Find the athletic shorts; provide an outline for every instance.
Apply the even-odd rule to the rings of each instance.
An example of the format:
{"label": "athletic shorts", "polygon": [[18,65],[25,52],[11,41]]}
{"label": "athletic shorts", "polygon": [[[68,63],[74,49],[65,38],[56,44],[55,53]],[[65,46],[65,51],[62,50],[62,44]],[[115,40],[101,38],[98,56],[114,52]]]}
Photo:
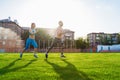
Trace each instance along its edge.
{"label": "athletic shorts", "polygon": [[27,38],[25,48],[26,51],[30,46],[31,45],[35,48],[39,47],[38,46],[35,40],[36,39]]}

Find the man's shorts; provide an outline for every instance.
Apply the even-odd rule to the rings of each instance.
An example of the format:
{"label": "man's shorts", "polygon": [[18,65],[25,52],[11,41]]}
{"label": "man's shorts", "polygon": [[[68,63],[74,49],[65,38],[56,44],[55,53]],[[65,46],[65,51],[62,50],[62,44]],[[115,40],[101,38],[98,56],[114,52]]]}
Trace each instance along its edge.
{"label": "man's shorts", "polygon": [[39,47],[38,46],[35,40],[36,39],[27,38],[26,43],[25,50],[27,50],[30,46],[31,45],[35,48]]}

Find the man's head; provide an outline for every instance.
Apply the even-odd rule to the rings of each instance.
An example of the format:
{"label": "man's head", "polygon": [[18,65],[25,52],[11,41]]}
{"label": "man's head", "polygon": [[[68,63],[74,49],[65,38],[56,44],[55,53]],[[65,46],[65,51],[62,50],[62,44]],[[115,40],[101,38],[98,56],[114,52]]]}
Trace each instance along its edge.
{"label": "man's head", "polygon": [[58,26],[63,26],[63,22],[61,21],[60,20],[58,24],[60,25]]}
{"label": "man's head", "polygon": [[31,23],[31,27],[33,30],[36,26],[35,23]]}

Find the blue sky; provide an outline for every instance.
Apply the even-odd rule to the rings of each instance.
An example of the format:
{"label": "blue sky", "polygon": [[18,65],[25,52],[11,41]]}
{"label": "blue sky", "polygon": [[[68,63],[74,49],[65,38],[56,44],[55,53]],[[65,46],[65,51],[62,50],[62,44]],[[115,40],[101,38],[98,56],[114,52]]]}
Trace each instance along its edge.
{"label": "blue sky", "polygon": [[58,25],[58,21],[61,20],[64,22],[64,27],[65,29],[69,29],[75,31],[75,38],[82,36],[83,37],[87,35],[88,33],[95,32],[115,33],[116,33],[120,32],[120,4],[120,0],[0,0],[0,19],[4,19],[9,17],[10,16],[12,20],[17,19],[19,23],[20,26],[30,26],[31,22],[35,22],[37,26],[37,27],[52,28],[56,28]]}

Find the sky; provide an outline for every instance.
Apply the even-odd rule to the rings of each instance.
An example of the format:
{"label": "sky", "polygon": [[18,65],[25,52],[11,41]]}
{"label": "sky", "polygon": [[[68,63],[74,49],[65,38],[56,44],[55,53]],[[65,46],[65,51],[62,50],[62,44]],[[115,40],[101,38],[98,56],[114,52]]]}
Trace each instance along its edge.
{"label": "sky", "polygon": [[120,0],[0,0],[0,19],[5,19],[9,17],[11,17],[11,21],[12,20],[18,19],[17,20],[20,26],[26,27],[30,27],[31,23],[34,22],[35,22],[37,27],[46,28],[54,28],[58,27],[58,21],[62,20],[64,24],[64,29],[69,29],[75,32],[75,38],[82,37],[86,37],[88,33],[96,32],[113,33],[119,33],[120,31]]}

